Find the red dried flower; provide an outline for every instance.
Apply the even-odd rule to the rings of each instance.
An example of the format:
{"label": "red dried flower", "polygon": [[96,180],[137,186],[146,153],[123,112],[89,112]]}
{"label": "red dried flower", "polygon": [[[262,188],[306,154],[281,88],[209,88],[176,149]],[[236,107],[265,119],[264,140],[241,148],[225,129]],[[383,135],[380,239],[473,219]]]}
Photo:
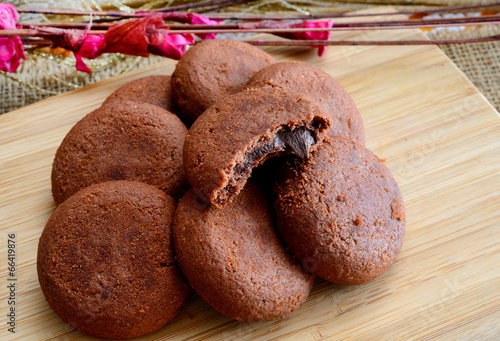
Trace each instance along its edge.
{"label": "red dried flower", "polygon": [[124,21],[111,25],[105,35],[89,35],[87,30],[31,27],[30,33],[50,40],[57,46],[73,51],[76,59],[76,69],[90,73],[91,71],[81,58],[94,59],[105,53],[119,53],[147,57],[151,53],[178,60],[185,53],[186,45],[194,44],[194,36],[190,34],[171,34],[164,22],[161,14],[157,13],[140,19]]}
{"label": "red dried flower", "polygon": [[164,25],[162,14],[156,13],[146,17],[135,20],[131,20],[115,24],[110,27],[104,37],[106,47],[99,53],[114,52],[148,57],[149,52],[174,59],[178,59],[184,54],[186,45],[194,44],[194,36],[191,34],[171,34],[168,30],[168,26]]}

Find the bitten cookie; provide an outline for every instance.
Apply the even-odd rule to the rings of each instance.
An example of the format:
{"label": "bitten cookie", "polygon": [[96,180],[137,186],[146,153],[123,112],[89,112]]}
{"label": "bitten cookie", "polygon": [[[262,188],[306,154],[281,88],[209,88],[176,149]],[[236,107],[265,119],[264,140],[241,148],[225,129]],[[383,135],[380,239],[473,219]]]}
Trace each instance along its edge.
{"label": "bitten cookie", "polygon": [[270,205],[260,188],[249,182],[243,191],[232,202],[220,210],[205,203],[191,190],[180,200],[174,222],[174,242],[177,260],[191,285],[200,296],[222,314],[243,321],[257,321],[278,319],[286,316],[298,308],[307,298],[315,277],[303,270],[299,263],[288,254],[275,231]]}
{"label": "bitten cookie", "polygon": [[246,84],[244,88],[255,87],[268,87],[279,88],[285,90],[291,90],[304,93],[324,106],[332,121],[332,127],[327,136],[335,137],[337,136],[346,138],[363,145],[365,144],[365,134],[363,121],[355,104],[351,97],[345,90],[335,79],[325,72],[312,65],[306,63],[296,62],[279,62],[262,69],[253,76]]}
{"label": "bitten cookie", "polygon": [[103,105],[107,105],[112,103],[128,101],[137,101],[152,104],[158,106],[176,114],[176,110],[173,101],[171,83],[171,77],[164,75],[157,75],[155,76],[150,76],[138,79],[125,84],[116,90],[104,101]]}
{"label": "bitten cookie", "polygon": [[374,154],[365,148],[348,140],[325,138],[322,145],[306,160],[296,160],[284,167],[274,187],[278,228],[284,241],[296,258],[317,275],[329,281],[340,284],[360,284],[376,278],[392,265],[401,249],[405,232],[405,211],[401,194],[397,184],[388,170]]}
{"label": "bitten cookie", "polygon": [[223,206],[242,189],[251,173],[252,168],[264,162],[267,158],[290,153],[294,153],[305,158],[322,139],[331,125],[331,121],[323,107],[308,97],[299,93],[266,88],[258,88],[238,93],[223,100],[208,109],[191,127],[186,138],[184,149],[184,163],[186,175],[190,183],[202,198],[218,207]]}
{"label": "bitten cookie", "polygon": [[48,221],[41,236],[38,247],[37,268],[40,285],[48,303],[60,318],[80,331],[98,337],[114,339],[127,339],[147,334],[160,328],[172,319],[184,301],[189,291],[189,286],[175,263],[171,226],[175,207],[174,200],[155,187],[138,182],[114,181],[90,186],[75,194],[58,207]]}
{"label": "bitten cookie", "polygon": [[209,107],[226,96],[239,92],[244,84],[259,70],[276,61],[273,57],[260,49],[244,42],[233,40],[225,40],[216,39],[202,41],[189,49],[177,64],[172,76],[172,84],[174,100],[181,112],[183,121],[190,124]]}
{"label": "bitten cookie", "polygon": [[161,108],[150,104],[138,102],[121,102],[104,106],[91,112],[76,124],[65,137],[57,151],[52,168],[52,191],[55,203],[58,205],[79,190],[94,183],[116,180],[130,180],[143,182],[156,186],[176,199],[180,198],[188,188],[182,165],[182,152],[187,129],[177,116]]}

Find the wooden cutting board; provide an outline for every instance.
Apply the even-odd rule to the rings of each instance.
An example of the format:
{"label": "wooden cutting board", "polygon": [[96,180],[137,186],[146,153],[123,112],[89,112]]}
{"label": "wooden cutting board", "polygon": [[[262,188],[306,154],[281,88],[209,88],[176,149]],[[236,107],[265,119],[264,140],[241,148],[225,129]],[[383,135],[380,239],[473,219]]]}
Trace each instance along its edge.
{"label": "wooden cutting board", "polygon": [[[498,114],[479,92],[438,48],[433,46],[329,47],[322,58],[317,58],[315,50],[303,48],[268,48],[269,52],[281,61],[296,60],[308,62],[330,73],[352,94],[365,122],[368,148],[384,159],[400,185],[407,209],[407,231],[403,249],[396,263],[384,274],[370,283],[359,286],[339,286],[318,279],[307,302],[291,316],[279,321],[252,323],[239,322],[221,315],[194,294],[174,320],[162,329],[141,339],[252,340],[287,339],[303,340],[394,339],[491,340],[500,338],[500,122]],[[176,62],[167,60],[159,64],[125,74],[0,116],[0,283],[0,338],[7,340],[87,340],[92,338],[76,331],[57,317],[48,306],[38,284],[36,272],[36,255],[38,239],[47,220],[55,208],[50,191],[50,170],[56,149],[67,132],[83,116],[99,106],[110,93],[128,81],[150,75],[171,74]],[[7,240],[10,233],[16,233],[16,334],[7,331],[8,301]],[[333,39],[421,39],[425,36],[417,30],[391,30],[374,32],[343,32],[334,34]]]}

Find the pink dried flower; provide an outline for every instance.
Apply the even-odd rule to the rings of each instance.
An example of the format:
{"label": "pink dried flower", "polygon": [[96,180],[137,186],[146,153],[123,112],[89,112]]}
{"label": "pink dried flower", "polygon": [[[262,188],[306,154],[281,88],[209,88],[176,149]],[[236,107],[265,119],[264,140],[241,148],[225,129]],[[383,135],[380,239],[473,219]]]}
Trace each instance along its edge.
{"label": "pink dried flower", "polygon": [[103,48],[104,44],[104,35],[87,35],[84,40],[80,48],[74,53],[76,60],[76,69],[84,72],[91,73],[90,68],[86,65],[81,57],[89,59],[94,59],[98,57],[98,51]]}
{"label": "pink dried flower", "polygon": [[[239,28],[246,29],[272,29],[274,28],[278,29],[295,28],[329,28],[333,27],[333,20],[329,20],[327,21],[301,22],[302,23],[292,23],[272,21],[253,23],[244,23],[238,24]],[[276,35],[285,38],[295,40],[330,40],[331,31],[307,31],[305,32],[274,33]],[[322,56],[327,46],[310,46],[318,49],[318,56]]]}
{"label": "pink dried flower", "polygon": [[[184,13],[172,12],[162,13],[163,19],[179,22],[197,25],[219,25],[223,20],[212,20],[207,17],[193,13]],[[210,33],[206,34],[195,34],[203,39],[215,39],[217,33]]]}
{"label": "pink dried flower", "polygon": [[[13,36],[11,37],[0,37],[0,70],[8,72],[15,72],[20,64],[20,58],[26,59],[26,55],[25,55],[22,42],[19,36]],[[0,29],[4,29],[8,30],[12,29],[21,28],[21,26],[16,26],[15,23],[19,20],[19,16],[13,5],[0,3]]]}
{"label": "pink dried flower", "polygon": [[14,6],[10,4],[4,4],[0,3],[0,29],[7,29],[5,30],[15,29],[16,27],[15,23],[19,20],[19,16]]}
{"label": "pink dried flower", "polygon": [[[330,40],[331,31],[313,31],[311,32],[294,32],[295,38],[290,39],[307,40]],[[305,22],[292,25],[292,28],[329,28],[333,27],[333,20],[329,20],[327,21],[323,21]],[[318,56],[321,57],[326,49],[326,46],[310,46],[313,47],[318,47]]]}
{"label": "pink dried flower", "polygon": [[12,73],[16,71],[20,64],[20,59],[26,59],[26,55],[25,55],[22,42],[19,36],[14,36],[10,37],[0,37],[0,70]]}
{"label": "pink dried flower", "polygon": [[185,52],[186,46],[194,43],[194,36],[191,34],[170,34],[162,32],[162,30],[158,30],[147,35],[149,43],[148,49],[151,53],[165,57],[177,60],[181,58]]}
{"label": "pink dried flower", "polygon": [[90,73],[91,71],[82,60],[82,57],[93,59],[99,56],[98,51],[104,47],[104,39],[102,35],[88,35],[86,30],[53,28],[49,27],[39,27],[35,26],[30,28],[29,33],[38,36],[51,40],[55,46],[61,47],[74,52],[76,60],[76,66],[77,70]]}

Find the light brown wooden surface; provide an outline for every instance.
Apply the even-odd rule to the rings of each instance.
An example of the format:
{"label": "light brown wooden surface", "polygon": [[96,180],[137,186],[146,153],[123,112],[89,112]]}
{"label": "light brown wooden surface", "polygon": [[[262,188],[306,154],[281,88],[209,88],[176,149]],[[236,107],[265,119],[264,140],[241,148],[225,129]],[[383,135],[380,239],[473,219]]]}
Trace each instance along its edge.
{"label": "light brown wooden surface", "polygon": [[[277,59],[306,61],[330,73],[352,94],[365,122],[368,147],[383,159],[400,185],[407,209],[407,232],[402,252],[394,265],[378,279],[361,286],[338,286],[318,279],[307,302],[288,318],[275,322],[242,323],[223,316],[193,295],[172,322],[159,331],[140,339],[146,340],[175,339],[213,340],[228,339],[360,340],[429,339],[452,340],[499,340],[500,336],[500,122],[498,114],[438,48],[430,46],[367,47],[330,47],[322,58],[318,58],[315,51],[302,48],[268,48]],[[108,94],[128,81],[148,75],[171,74],[175,65],[171,60],[127,74],[2,115],[0,122],[0,337],[6,340],[84,340],[92,338],[76,331],[57,317],[48,306],[39,287],[36,272],[36,255],[38,239],[47,220],[55,208],[50,191],[50,170],[55,151],[64,136],[79,119],[101,104]],[[15,334],[7,333],[7,233],[17,233],[17,321]],[[368,33],[343,32],[333,36],[340,39],[399,39],[422,38],[418,31],[383,31]]]}

